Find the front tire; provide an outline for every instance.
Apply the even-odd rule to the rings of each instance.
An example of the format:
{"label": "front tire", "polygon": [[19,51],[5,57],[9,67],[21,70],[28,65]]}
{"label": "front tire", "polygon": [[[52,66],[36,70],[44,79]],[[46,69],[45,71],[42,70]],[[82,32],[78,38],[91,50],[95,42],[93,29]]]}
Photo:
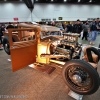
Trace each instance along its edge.
{"label": "front tire", "polygon": [[5,36],[3,39],[3,46],[5,51],[9,56],[10,54],[10,49],[9,40],[8,36]]}
{"label": "front tire", "polygon": [[100,83],[99,75],[96,70],[97,69],[94,69],[92,65],[91,65],[85,61],[81,60],[71,60],[67,62],[66,63],[64,66],[63,73],[63,77],[65,82],[71,90],[79,94],[84,95],[89,95],[94,93],[98,90]]}

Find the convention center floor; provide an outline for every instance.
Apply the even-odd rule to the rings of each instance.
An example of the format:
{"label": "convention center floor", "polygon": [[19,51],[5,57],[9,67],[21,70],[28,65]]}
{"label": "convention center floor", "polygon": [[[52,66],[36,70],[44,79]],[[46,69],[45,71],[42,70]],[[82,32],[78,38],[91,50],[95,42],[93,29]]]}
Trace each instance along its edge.
{"label": "convention center floor", "polygon": [[[68,96],[68,93],[69,89],[67,85],[65,83],[62,76],[62,69],[60,68],[58,68],[53,72],[49,75],[43,73],[30,67],[27,67],[15,72],[12,72],[11,62],[6,59],[8,59],[11,57],[5,53],[4,50],[0,50],[0,100],[75,100],[72,97]],[[83,96],[83,100],[100,100],[100,87],[97,92],[91,95],[87,95]],[[98,46],[100,42],[100,35],[98,35],[97,39],[94,46]],[[79,42],[85,44],[89,44],[89,42],[88,41],[79,39]],[[99,75],[100,73],[100,65],[99,63],[98,69]]]}

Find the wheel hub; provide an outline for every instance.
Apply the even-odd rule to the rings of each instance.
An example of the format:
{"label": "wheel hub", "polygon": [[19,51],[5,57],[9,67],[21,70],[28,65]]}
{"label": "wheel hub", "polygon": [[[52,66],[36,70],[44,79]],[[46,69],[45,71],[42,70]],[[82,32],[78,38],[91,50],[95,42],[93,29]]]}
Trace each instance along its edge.
{"label": "wheel hub", "polygon": [[73,78],[73,81],[77,84],[81,83],[82,81],[81,77],[78,75],[73,75],[72,80]]}

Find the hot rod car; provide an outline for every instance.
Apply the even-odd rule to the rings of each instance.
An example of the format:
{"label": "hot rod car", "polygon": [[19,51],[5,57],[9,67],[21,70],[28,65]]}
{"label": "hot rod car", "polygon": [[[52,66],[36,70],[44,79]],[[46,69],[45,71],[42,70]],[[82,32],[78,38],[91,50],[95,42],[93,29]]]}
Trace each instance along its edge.
{"label": "hot rod car", "polygon": [[[97,68],[100,57],[100,54],[96,48],[87,45],[83,45],[77,42],[78,36],[80,36],[76,33],[70,34],[66,33],[60,34],[60,29],[55,27],[49,26],[33,25],[22,23],[18,25],[20,27],[17,29],[9,29],[7,34],[4,36],[3,41],[3,45],[6,52],[7,53],[11,55],[12,70],[15,71],[16,71],[29,65],[29,64],[33,64],[34,68],[41,70],[50,74],[55,68],[55,65],[59,67],[59,66],[63,68],[62,74],[65,82],[71,90],[79,94],[85,95],[89,95],[95,93],[98,89],[100,84],[100,80],[99,75],[97,71]],[[61,35],[53,35],[50,33],[59,34]]]}

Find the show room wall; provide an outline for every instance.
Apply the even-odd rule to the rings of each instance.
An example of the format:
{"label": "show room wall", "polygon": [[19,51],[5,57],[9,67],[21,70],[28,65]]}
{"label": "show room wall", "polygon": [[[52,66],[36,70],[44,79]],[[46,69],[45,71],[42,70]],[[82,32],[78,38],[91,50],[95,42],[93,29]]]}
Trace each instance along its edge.
{"label": "show room wall", "polygon": [[[70,20],[76,21],[77,19],[86,20],[88,19],[86,18],[95,18],[100,17],[100,6],[98,5],[80,5],[82,4],[78,5],[73,5],[69,4],[71,5],[66,4],[68,5],[64,4],[50,4],[46,5],[48,4],[44,4],[40,5],[38,4],[36,5],[35,6],[35,10],[34,8],[33,14],[36,14],[36,16],[39,16],[39,14],[42,19],[43,18],[56,18],[58,21],[58,17],[63,17],[63,20],[72,21]],[[41,12],[40,14],[38,12],[36,13],[36,9]]]}
{"label": "show room wall", "polygon": [[83,20],[87,20],[87,18],[95,18],[100,17],[100,6],[98,5],[83,5],[79,4],[81,5],[73,4],[35,4],[34,7],[32,14],[31,12],[24,3],[0,3],[0,22],[9,22],[9,21],[13,22],[15,20],[12,18],[18,18],[18,21],[21,22],[26,21],[24,22],[31,21],[41,21],[41,19],[51,19],[51,20],[56,18],[57,22],[58,20],[59,22],[58,17],[63,17],[63,20],[61,21],[74,21],[78,19]]}
{"label": "show room wall", "polygon": [[15,20],[12,18],[18,18],[20,22],[21,21],[30,21],[30,14],[31,14],[29,10],[25,4],[23,3],[0,3],[0,22],[9,22],[9,21],[13,22]]}

